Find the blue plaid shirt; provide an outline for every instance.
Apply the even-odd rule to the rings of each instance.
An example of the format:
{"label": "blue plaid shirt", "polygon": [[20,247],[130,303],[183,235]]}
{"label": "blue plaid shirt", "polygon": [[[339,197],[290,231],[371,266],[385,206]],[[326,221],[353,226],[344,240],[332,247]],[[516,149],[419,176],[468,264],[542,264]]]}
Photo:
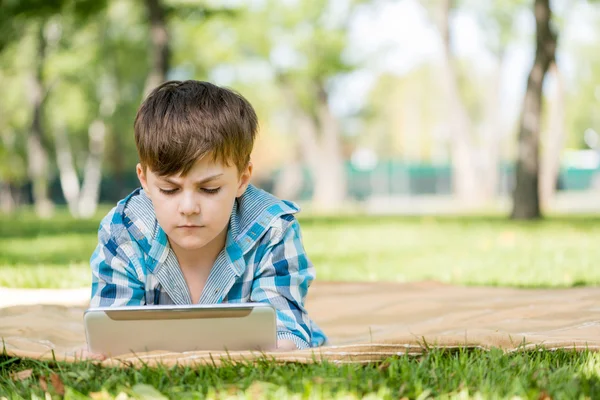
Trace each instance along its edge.
{"label": "blue plaid shirt", "polygon": [[[200,304],[255,302],[267,302],[276,308],[278,339],[292,340],[299,349],[324,345],[326,336],[308,316],[304,304],[308,289],[315,276],[315,270],[305,253],[302,242],[299,223],[293,215],[300,210],[294,203],[280,200],[266,192],[250,185],[244,194],[237,199],[232,210],[225,246],[216,259],[199,300]],[[121,201],[102,220],[98,233],[98,244],[90,260],[92,272],[92,290],[90,307],[159,304],[191,304],[191,297],[176,257],[169,245],[166,234],[158,224],[151,201],[140,187]]]}

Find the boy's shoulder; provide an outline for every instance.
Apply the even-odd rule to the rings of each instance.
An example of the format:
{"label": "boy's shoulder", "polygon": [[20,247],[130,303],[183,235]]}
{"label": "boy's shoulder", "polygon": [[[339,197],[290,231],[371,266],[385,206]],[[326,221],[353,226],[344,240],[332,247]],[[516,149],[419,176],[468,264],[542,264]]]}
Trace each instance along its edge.
{"label": "boy's shoulder", "polygon": [[252,185],[249,185],[245,193],[236,200],[230,221],[230,228],[232,236],[244,252],[253,246],[262,239],[266,232],[273,231],[269,239],[275,239],[288,229],[296,220],[294,215],[300,211],[300,207],[293,202],[286,200],[282,200],[271,194],[263,190]]}
{"label": "boy's shoulder", "polygon": [[[232,236],[243,250],[250,248],[258,242],[268,230],[283,232],[296,221],[294,215],[300,211],[300,207],[293,202],[281,199],[250,184],[243,195],[236,199],[230,218],[230,228]],[[101,223],[100,229],[110,233],[111,237],[123,240],[133,240],[138,243],[144,252],[151,253],[151,248],[158,245],[165,246],[161,229],[157,221],[151,200],[145,193],[142,188],[138,188],[118,203],[104,218]]]}
{"label": "boy's shoulder", "polygon": [[267,227],[279,223],[282,216],[284,221],[294,219],[293,215],[300,212],[300,208],[296,203],[286,200],[282,200],[271,194],[250,184],[244,194],[237,199],[232,215],[232,221],[235,221],[238,225],[239,230],[238,235],[258,224]]}
{"label": "boy's shoulder", "polygon": [[144,251],[148,252],[152,244],[153,229],[156,229],[157,224],[153,207],[151,201],[145,194],[142,188],[138,188],[116,204],[102,220],[99,228],[100,234],[104,236],[106,241],[110,240],[119,246],[125,242],[136,241]]}

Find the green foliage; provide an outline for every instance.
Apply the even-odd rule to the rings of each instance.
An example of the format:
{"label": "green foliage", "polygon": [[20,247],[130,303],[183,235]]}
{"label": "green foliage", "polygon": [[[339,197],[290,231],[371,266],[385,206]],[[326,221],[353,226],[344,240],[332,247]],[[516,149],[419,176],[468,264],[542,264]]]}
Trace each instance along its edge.
{"label": "green foliage", "polygon": [[[0,5],[0,84],[3,94],[0,98],[0,179],[18,188],[27,182],[26,143],[31,123],[29,80],[36,64],[36,33],[41,28],[49,42],[41,76],[47,89],[43,122],[51,160],[50,177],[56,177],[53,150],[54,134],[63,130],[68,134],[77,170],[81,172],[87,155],[89,125],[104,112],[107,134],[103,177],[123,183],[124,171],[133,171],[137,158],[133,137],[133,120],[140,103],[149,69],[149,26],[143,2],[124,0],[1,0]],[[351,17],[373,5],[365,1],[345,0],[228,2],[229,6],[213,1],[163,0],[168,17],[171,52],[169,78],[218,80],[241,91],[258,109],[264,133],[277,134],[294,131],[289,122],[290,103],[283,100],[282,86],[289,88],[306,115],[316,115],[318,102],[329,95],[336,78],[363,66],[347,56],[348,26]],[[346,142],[346,155],[357,144],[371,144],[394,156],[401,152],[391,148],[405,132],[398,109],[407,108],[402,104],[388,104],[412,97],[419,102],[420,144],[424,160],[444,141],[430,132],[443,131],[444,108],[439,103],[440,87],[431,63],[400,77],[401,81],[411,80],[411,85],[400,84],[388,89],[389,78],[384,78],[359,115],[341,127],[353,126],[357,136]],[[600,60],[595,55],[596,42],[592,35],[589,41],[560,42],[562,52],[572,57],[573,79],[568,81],[567,124],[568,146],[583,147],[582,134],[588,127],[600,132],[597,114]],[[505,0],[490,2],[461,0],[454,3],[460,11],[476,17],[485,32],[484,40],[491,53],[499,57],[508,46],[532,40],[520,36],[516,24],[524,13],[530,16],[531,0]],[[459,60],[461,93],[476,126],[487,117],[483,99],[489,96],[492,79],[473,70],[473,60]],[[276,138],[291,152],[294,140]],[[433,8],[441,3],[434,0],[421,2]],[[372,123],[380,130],[355,128]],[[585,3],[573,0],[573,7]],[[270,163],[281,163],[284,156]],[[420,91],[417,98],[414,87]]]}
{"label": "green foliage", "polygon": [[[361,145],[375,150],[381,160],[413,160],[430,159],[433,152],[434,144],[438,139],[432,136],[439,123],[436,119],[444,105],[442,96],[429,96],[438,89],[436,79],[438,71],[433,65],[425,65],[402,76],[391,74],[382,75],[371,91],[367,103],[360,116],[364,119],[365,125],[362,134],[356,136],[355,141]],[[414,130],[405,129],[407,122],[411,117],[418,120]],[[418,143],[419,153],[415,154],[414,147],[411,143]]]}
{"label": "green foliage", "polygon": [[[54,141],[56,133],[66,132],[78,172],[84,168],[89,145],[88,128],[95,119],[102,118],[107,128],[105,159],[103,174],[105,178],[123,179],[123,171],[134,170],[137,159],[133,136],[133,121],[140,103],[149,69],[149,26],[143,2],[133,2],[126,0],[60,0],[48,1],[27,0],[4,2],[0,15],[0,33],[6,28],[7,34],[1,34],[0,57],[0,83],[5,94],[0,99],[0,155],[11,155],[0,159],[0,178],[18,187],[26,180],[26,141],[31,122],[28,82],[35,66],[37,42],[34,32],[41,28],[48,43],[42,69],[42,79],[46,90],[43,116],[44,140],[50,155],[51,176],[57,172],[54,162]],[[210,20],[218,18],[226,22],[237,18],[237,10],[168,0],[165,5],[174,33],[174,79],[180,70],[191,70],[191,74],[182,78],[208,79],[208,70],[223,61],[224,57],[214,49],[226,49],[230,53],[234,52],[234,47],[214,39],[218,29],[204,29]],[[190,57],[190,49],[198,49],[197,58]]]}
{"label": "green foliage", "polygon": [[[233,364],[227,363],[223,366],[174,367],[104,368],[90,362],[71,364],[18,359],[0,355],[0,395],[15,398],[45,397],[39,382],[42,376],[46,382],[61,382],[66,398],[76,399],[91,395],[95,398],[128,398],[262,398],[277,399],[284,398],[309,399],[336,398],[340,399],[369,398],[387,399],[410,398],[418,399],[433,398],[558,398],[596,398],[600,395],[599,354],[587,351],[577,352],[567,350],[520,352],[505,355],[498,349],[487,352],[482,350],[460,351],[434,350],[419,358],[404,356],[389,359],[382,363],[362,365],[335,365],[327,362],[308,365],[289,363],[281,366],[267,360],[252,363]],[[31,376],[19,381],[12,380],[10,375],[32,369]],[[48,383],[48,393],[58,395],[56,388]]]}
{"label": "green foliage", "polygon": [[106,7],[107,0],[3,0],[0,4],[1,9],[0,16],[0,52],[12,41],[19,39],[23,33],[32,22],[42,23],[50,18],[63,13],[68,13],[74,16],[77,21],[84,21],[91,17]]}
{"label": "green foliage", "polygon": [[[316,114],[315,108],[323,91],[327,92],[330,88],[331,79],[341,74],[349,72],[358,66],[346,58],[344,52],[348,44],[348,26],[349,18],[361,2],[357,1],[334,2],[327,0],[304,2],[284,2],[271,0],[249,9],[237,32],[237,40],[248,55],[269,61],[277,79],[292,88],[302,107],[310,114]],[[334,13],[329,12],[335,5],[344,5]],[[263,21],[263,24],[256,24],[256,21]]]}
{"label": "green foliage", "polygon": [[505,53],[508,46],[519,39],[516,24],[518,20],[518,16],[524,13],[531,13],[532,2],[529,0],[499,0],[491,2],[484,2],[473,0],[460,0],[461,7],[474,13],[481,26],[485,28],[485,41],[489,49],[495,56],[500,57]]}
{"label": "green foliage", "polygon": [[0,179],[8,182],[19,183],[23,182],[27,175],[25,147],[26,143],[27,133],[31,123],[30,118],[31,113],[24,105],[28,103],[27,91],[23,90],[26,86],[25,75],[22,71],[27,67],[31,59],[30,37],[26,36],[21,41],[21,47],[15,43],[11,43],[0,52],[0,83],[3,94],[0,98]]}
{"label": "green foliage", "polygon": [[[44,14],[28,20],[24,27],[30,27],[42,23],[49,39],[42,75],[47,90],[44,111],[45,140],[52,157],[54,134],[63,129],[67,132],[78,170],[82,169],[87,155],[88,143],[88,128],[93,121],[102,115],[108,128],[107,157],[115,161],[104,167],[105,175],[112,176],[114,169],[134,168],[136,160],[133,139],[132,122],[140,102],[148,69],[146,48],[147,39],[143,9],[135,3],[126,1],[112,1],[108,7],[101,7],[102,1],[93,1],[94,6],[87,7],[85,2],[66,2],[52,15]],[[8,118],[0,118],[0,135],[11,136],[15,139],[10,152],[16,160],[12,164],[0,163],[0,177],[17,184],[25,178],[25,147],[30,115],[26,90],[36,46],[34,34],[26,30],[20,40],[9,43],[0,54],[0,82],[7,90],[7,95],[0,99],[0,114]],[[0,140],[0,151],[6,144],[7,140]],[[21,174],[17,178],[8,173],[15,171]]]}
{"label": "green foliage", "polygon": [[[592,36],[584,42],[577,42],[568,37],[563,38],[563,42],[559,42],[562,47],[562,51],[577,60],[576,69],[572,81],[568,82],[566,98],[566,129],[567,141],[566,146],[570,148],[588,148],[584,141],[584,134],[586,130],[591,129],[600,134],[600,115],[598,111],[600,107],[600,57],[596,49],[600,44],[596,36]],[[600,11],[595,9],[586,16],[596,26],[600,26]]]}

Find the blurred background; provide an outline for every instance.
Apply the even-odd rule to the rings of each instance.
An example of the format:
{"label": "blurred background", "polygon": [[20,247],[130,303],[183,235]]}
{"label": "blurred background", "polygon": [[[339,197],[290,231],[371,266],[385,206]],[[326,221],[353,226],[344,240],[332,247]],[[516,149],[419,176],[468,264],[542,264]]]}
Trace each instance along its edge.
{"label": "blurred background", "polygon": [[249,99],[258,112],[261,130],[253,154],[255,185],[300,204],[305,247],[322,280],[433,280],[465,284],[532,286],[597,285],[600,281],[599,259],[600,165],[600,1],[586,0],[234,0],[1,0],[0,15],[0,287],[83,287],[90,284],[89,258],[97,242],[98,223],[110,208],[139,185],[135,173],[137,158],[133,135],[133,118],[146,93],[166,79],[200,79],[233,88]]}
{"label": "blurred background", "polygon": [[[535,202],[548,211],[587,212],[600,210],[599,147],[600,118],[596,110],[600,102],[600,4],[584,0],[555,0],[544,17],[550,30],[544,39],[541,28],[536,40],[536,9],[548,1],[506,0],[487,2],[471,0],[293,0],[201,1],[179,0],[3,0],[0,20],[0,205],[4,214],[32,205],[39,217],[50,217],[56,205],[66,205],[72,216],[86,218],[95,214],[98,203],[113,204],[138,186],[134,168],[137,161],[132,128],[137,107],[150,89],[167,79],[203,79],[238,90],[252,102],[260,118],[261,132],[252,158],[256,166],[255,184],[282,197],[296,201],[313,211],[354,210],[370,213],[450,213],[488,210],[535,218]],[[533,206],[533,212],[515,213],[513,197]],[[539,40],[554,47],[551,53],[536,57]],[[515,191],[520,161],[526,174],[520,191]],[[544,83],[538,76],[528,92],[528,76],[538,66]]]}

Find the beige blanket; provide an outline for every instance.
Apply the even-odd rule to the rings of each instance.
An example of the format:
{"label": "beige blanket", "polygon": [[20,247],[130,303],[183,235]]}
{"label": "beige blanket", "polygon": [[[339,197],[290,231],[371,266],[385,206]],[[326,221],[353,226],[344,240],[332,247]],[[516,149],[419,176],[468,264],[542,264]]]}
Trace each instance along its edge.
{"label": "beige blanket", "polygon": [[[418,354],[432,347],[502,348],[507,351],[539,347],[600,350],[600,288],[584,288],[543,290],[499,288],[460,287],[430,282],[407,284],[379,283],[318,283],[312,286],[307,305],[311,316],[330,337],[330,345],[319,349],[265,354],[246,352],[238,352],[229,354],[201,352],[177,353],[157,352],[123,356],[103,361],[104,365],[133,365],[161,363],[171,364],[218,363],[224,360],[252,360],[258,357],[272,357],[279,361],[311,362],[325,359],[334,362],[365,362],[378,361],[393,355]],[[79,291],[78,305],[37,304],[17,305],[0,308],[0,334],[3,338],[5,350],[9,355],[47,359],[54,358],[73,361],[72,351],[85,343],[82,318],[87,292]],[[48,303],[69,303],[68,299],[52,296]],[[6,288],[0,297],[8,298]]]}

